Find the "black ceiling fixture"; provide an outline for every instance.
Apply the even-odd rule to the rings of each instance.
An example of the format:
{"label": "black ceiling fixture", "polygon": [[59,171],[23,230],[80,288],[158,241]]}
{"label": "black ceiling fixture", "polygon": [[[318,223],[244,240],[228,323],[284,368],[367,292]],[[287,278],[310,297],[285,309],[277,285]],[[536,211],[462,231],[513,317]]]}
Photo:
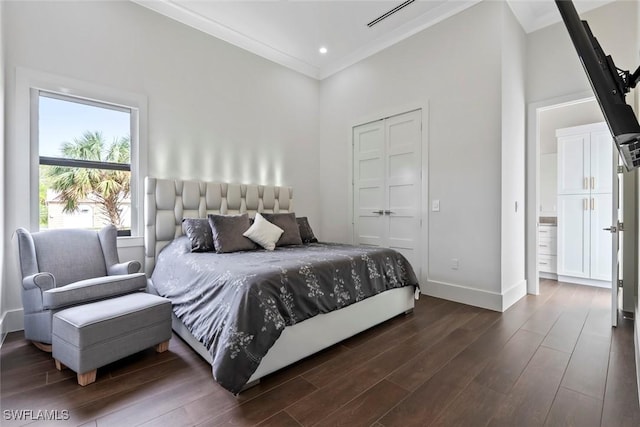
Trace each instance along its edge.
{"label": "black ceiling fixture", "polygon": [[414,0],[407,0],[390,10],[386,12],[380,16],[376,18],[367,24],[368,27],[371,27],[376,24],[402,9],[412,3],[416,1]]}

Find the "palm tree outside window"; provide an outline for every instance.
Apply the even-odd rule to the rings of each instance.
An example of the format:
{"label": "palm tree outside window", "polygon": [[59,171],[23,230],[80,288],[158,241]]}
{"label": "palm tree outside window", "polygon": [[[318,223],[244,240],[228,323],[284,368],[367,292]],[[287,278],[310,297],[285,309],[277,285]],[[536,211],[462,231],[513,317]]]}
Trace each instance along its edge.
{"label": "palm tree outside window", "polygon": [[124,107],[57,94],[40,91],[38,101],[39,196],[40,228],[89,228],[98,229],[107,224],[114,224],[118,229],[118,235],[131,235],[131,110]]}

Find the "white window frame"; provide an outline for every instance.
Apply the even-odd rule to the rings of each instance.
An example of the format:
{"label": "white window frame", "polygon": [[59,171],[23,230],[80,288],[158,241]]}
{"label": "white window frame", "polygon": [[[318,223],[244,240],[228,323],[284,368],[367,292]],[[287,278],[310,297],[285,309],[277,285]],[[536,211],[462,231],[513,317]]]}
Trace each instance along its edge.
{"label": "white window frame", "polygon": [[30,228],[35,231],[39,229],[39,177],[38,116],[38,97],[40,91],[56,94],[70,98],[123,107],[131,110],[131,237],[118,237],[122,240],[142,237],[144,232],[143,211],[144,193],[143,180],[147,173],[148,156],[147,151],[147,124],[148,120],[147,105],[147,97],[143,95],[56,75],[17,67],[16,72],[16,108],[18,128],[17,135],[22,141],[29,141],[29,183],[29,208]]}
{"label": "white window frame", "polygon": [[[39,106],[41,97],[99,108],[126,113],[129,114],[130,158],[127,169],[121,169],[116,165],[117,170],[125,170],[130,172],[130,187],[133,183],[134,179],[133,171],[135,168],[132,162],[132,157],[131,153],[133,145],[137,144],[137,110],[127,106],[116,105],[102,101],[90,100],[60,93],[47,91],[40,89],[31,88],[31,123],[39,124],[39,114],[40,110]],[[40,153],[39,146],[39,128],[31,134],[31,143],[33,146],[32,153],[38,151],[39,161],[39,166],[42,166],[43,157]],[[69,160],[73,163],[81,163],[83,162],[71,159],[44,156],[46,160],[61,161]],[[132,209],[130,212],[131,235],[133,235],[133,208],[134,204],[132,199]],[[76,164],[71,167],[82,167],[96,169],[100,169],[100,165],[88,166],[81,166]],[[105,167],[110,168],[108,163],[104,162]],[[38,176],[38,181],[40,180],[40,176]],[[38,206],[38,211],[40,210],[40,206]]]}

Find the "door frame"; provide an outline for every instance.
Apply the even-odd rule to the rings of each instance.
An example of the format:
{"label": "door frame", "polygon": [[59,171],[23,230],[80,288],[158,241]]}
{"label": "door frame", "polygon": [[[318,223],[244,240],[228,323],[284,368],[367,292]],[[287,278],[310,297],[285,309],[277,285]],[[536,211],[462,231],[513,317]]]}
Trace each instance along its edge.
{"label": "door frame", "polygon": [[526,156],[526,202],[525,229],[527,294],[539,295],[538,252],[538,213],[540,201],[540,185],[539,181],[540,169],[540,149],[539,120],[541,112],[564,106],[593,100],[596,96],[590,91],[584,91],[531,103],[527,107],[527,133]]}
{"label": "door frame", "polygon": [[346,148],[346,154],[348,161],[348,172],[347,176],[348,200],[347,219],[348,229],[348,243],[354,244],[354,199],[353,152],[354,148],[353,129],[358,126],[368,123],[417,110],[421,110],[422,131],[421,136],[421,168],[422,172],[421,187],[421,199],[420,203],[421,209],[421,236],[419,243],[420,265],[413,267],[418,269],[417,274],[420,283],[426,284],[428,280],[428,211],[428,183],[429,125],[429,102],[426,100],[421,102],[402,105],[379,110],[350,120],[348,140],[349,142]]}

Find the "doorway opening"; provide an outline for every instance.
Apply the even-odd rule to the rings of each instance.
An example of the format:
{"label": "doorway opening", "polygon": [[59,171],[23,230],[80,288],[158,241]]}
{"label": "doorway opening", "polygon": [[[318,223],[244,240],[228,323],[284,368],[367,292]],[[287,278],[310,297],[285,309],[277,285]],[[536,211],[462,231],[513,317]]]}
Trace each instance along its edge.
{"label": "doorway opening", "polygon": [[[618,246],[617,241],[618,233],[608,233],[601,229],[618,225],[618,203],[612,203],[610,196],[617,192],[618,176],[615,172],[614,162],[618,157],[605,125],[600,144],[601,151],[594,150],[594,158],[609,167],[609,181],[599,186],[593,180],[599,181],[589,170],[588,178],[581,178],[576,191],[564,190],[558,181],[568,180],[567,175],[560,176],[563,153],[558,151],[559,136],[565,136],[576,130],[591,129],[586,125],[605,121],[593,94],[582,93],[531,104],[528,113],[527,180],[527,267],[528,293],[539,294],[539,278],[556,279],[567,270],[566,262],[559,266],[558,262],[562,255],[558,253],[558,242],[569,235],[565,229],[561,236],[557,235],[558,217],[570,210],[573,202],[577,214],[581,216],[583,209],[585,217],[578,217],[584,224],[572,224],[576,230],[591,223],[594,247],[606,240],[611,240],[611,249],[598,255],[606,267],[612,266],[605,271],[617,272]],[[573,280],[573,283],[612,286],[612,322],[615,326],[618,306],[618,280],[614,273],[611,280],[601,276],[598,280]],[[597,203],[609,205],[604,225],[598,222]],[[577,247],[591,245],[591,237],[587,236],[583,242],[578,242]],[[580,139],[568,143],[580,146]],[[608,193],[609,197],[602,198],[602,193]],[[590,144],[588,135],[584,144]],[[581,153],[571,152],[574,156]]]}

